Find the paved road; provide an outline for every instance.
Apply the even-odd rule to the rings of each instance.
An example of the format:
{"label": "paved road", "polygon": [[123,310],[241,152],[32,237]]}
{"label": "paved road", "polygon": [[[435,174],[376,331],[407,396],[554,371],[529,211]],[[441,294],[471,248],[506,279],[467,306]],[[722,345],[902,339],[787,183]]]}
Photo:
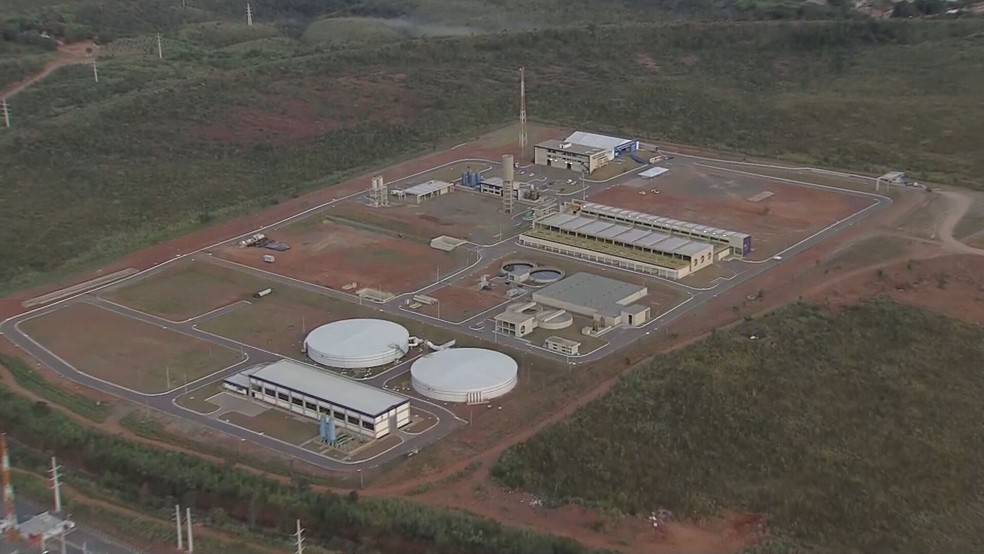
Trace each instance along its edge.
{"label": "paved road", "polygon": [[[65,554],[143,554],[138,549],[125,545],[121,542],[106,536],[101,532],[79,525],[76,521],[77,527],[66,536]],[[18,499],[16,505],[16,510],[19,520],[22,522],[47,509],[35,503]],[[40,550],[30,548],[23,544],[7,544],[0,542],[0,554],[36,554]],[[47,544],[47,549],[53,554],[58,554],[62,552],[60,539]]]}
{"label": "paved road", "polygon": [[[184,322],[175,323],[89,295],[81,295],[2,322],[0,332],[42,363],[69,380],[218,430],[289,455],[320,467],[341,471],[359,471],[366,470],[444,437],[465,423],[441,406],[415,398],[410,401],[414,408],[435,414],[440,419],[435,428],[417,437],[401,434],[405,443],[381,456],[366,462],[346,463],[330,459],[315,453],[177,406],[173,401],[188,390],[195,390],[225,378],[251,365],[281,359],[280,355],[199,330],[196,324],[233,311],[246,304],[238,303]],[[146,323],[159,326],[224,347],[241,351],[245,358],[241,363],[168,393],[147,395],[83,374],[23,333],[18,326],[23,322],[61,308],[67,302],[87,302]],[[496,334],[490,317],[499,311],[497,307],[459,323],[452,323],[401,308],[406,297],[416,294],[425,294],[455,281],[485,263],[526,251],[513,239],[524,227],[513,228],[512,237],[491,245],[468,244],[477,257],[468,269],[449,275],[418,291],[403,294],[384,304],[365,303],[382,312],[409,318],[431,325],[520,349],[578,364],[596,361],[643,338],[700,308],[707,301],[762,274],[780,263],[877,213],[890,207],[892,200],[885,196],[760,175],[727,167],[715,168],[747,177],[783,181],[814,188],[828,189],[873,200],[870,206],[785,249],[773,259],[729,262],[737,271],[734,277],[707,288],[690,287],[678,282],[660,279],[665,285],[689,293],[686,301],[655,318],[640,329],[615,329],[604,336],[608,346],[582,356],[569,358],[552,353],[525,340]],[[265,279],[300,288],[348,302],[359,301],[353,295],[213,257],[201,258],[211,263],[232,266],[239,270],[261,275]],[[588,189],[583,195],[590,196],[635,177],[635,172],[601,182],[586,181]],[[404,363],[394,369],[366,380],[367,384],[379,387],[409,370],[409,363]],[[660,165],[707,163],[707,159],[676,154],[675,159]],[[599,265],[599,270],[615,277],[629,271]],[[328,203],[318,209],[330,209],[335,203]],[[336,202],[363,195],[359,193]],[[555,256],[538,250],[539,255]],[[274,228],[283,222],[258,230]]]}

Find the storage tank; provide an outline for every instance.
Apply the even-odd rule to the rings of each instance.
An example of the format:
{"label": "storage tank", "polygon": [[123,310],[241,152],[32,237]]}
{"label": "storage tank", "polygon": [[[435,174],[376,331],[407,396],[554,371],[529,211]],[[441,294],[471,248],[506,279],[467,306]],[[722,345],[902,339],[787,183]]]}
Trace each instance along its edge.
{"label": "storage tank", "polygon": [[504,395],[512,390],[518,384],[518,364],[507,355],[492,350],[473,348],[448,348],[425,355],[417,359],[411,366],[411,384],[414,390],[427,397],[437,401],[470,403],[485,402]]}
{"label": "storage tank", "polygon": [[512,183],[514,180],[514,159],[512,155],[504,155],[502,159],[503,170],[503,181],[506,183]]}
{"label": "storage tank", "polygon": [[472,173],[472,186],[475,187],[479,187],[481,184],[482,179],[482,175],[480,172],[476,171]]}
{"label": "storage tank", "polygon": [[471,186],[472,177],[472,173],[469,169],[462,173],[461,180],[461,184],[464,186]]}
{"label": "storage tank", "polygon": [[374,319],[348,319],[322,325],[309,333],[305,339],[304,346],[310,359],[324,366],[346,369],[379,367],[402,358],[409,349],[409,332],[404,326],[389,321]]}

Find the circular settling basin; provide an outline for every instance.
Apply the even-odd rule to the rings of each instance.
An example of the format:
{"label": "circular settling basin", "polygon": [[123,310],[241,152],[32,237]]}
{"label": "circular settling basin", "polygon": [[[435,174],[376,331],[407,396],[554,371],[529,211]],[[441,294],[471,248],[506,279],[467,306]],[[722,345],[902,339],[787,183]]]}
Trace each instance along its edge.
{"label": "circular settling basin", "polygon": [[507,273],[512,273],[518,271],[529,271],[534,267],[533,264],[524,262],[510,262],[502,266],[502,270]]}
{"label": "circular settling basin", "polygon": [[530,281],[540,284],[552,283],[560,280],[564,277],[564,273],[556,269],[545,268],[535,270],[530,273]]}

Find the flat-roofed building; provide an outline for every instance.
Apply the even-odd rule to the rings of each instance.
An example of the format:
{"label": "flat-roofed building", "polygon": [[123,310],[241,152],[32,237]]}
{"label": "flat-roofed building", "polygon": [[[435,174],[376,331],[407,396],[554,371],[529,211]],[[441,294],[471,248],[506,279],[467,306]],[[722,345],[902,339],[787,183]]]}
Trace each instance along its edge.
{"label": "flat-roofed building", "polygon": [[605,149],[581,145],[567,141],[549,140],[536,144],[534,150],[534,164],[552,167],[557,167],[577,172],[584,172],[589,174],[606,165],[611,159]]}
{"label": "flat-roofed building", "polygon": [[572,212],[612,222],[628,224],[634,227],[666,232],[681,236],[728,247],[730,254],[741,257],[750,254],[752,246],[752,238],[749,234],[717,228],[701,224],[683,221],[642,212],[590,202],[576,201],[567,209]]}
{"label": "flat-roofed building", "polygon": [[639,140],[628,139],[603,135],[581,131],[576,131],[567,137],[564,141],[585,147],[601,149],[609,160],[613,160],[617,157],[626,152],[633,152],[639,149]]}
{"label": "flat-roofed building", "polygon": [[435,180],[431,180],[426,182],[412,186],[401,191],[400,194],[405,198],[419,204],[425,199],[450,193],[453,189],[454,185],[450,182]]}
{"label": "flat-roofed building", "polygon": [[577,213],[578,205],[566,205],[566,213],[556,213],[534,221],[532,229],[520,235],[519,239],[521,244],[560,253],[639,272],[677,279],[711,265],[714,259],[714,247],[706,242],[645,228],[638,228],[630,224],[612,222],[594,216]]}
{"label": "flat-roofed building", "polygon": [[532,293],[532,301],[542,305],[589,317],[604,326],[613,326],[624,325],[634,327],[641,326],[649,320],[650,307],[636,303],[648,295],[647,287],[589,273],[580,272]]}
{"label": "flat-roofed building", "polygon": [[[410,400],[406,397],[369,386],[316,367],[285,359],[239,374],[247,376],[249,384],[248,395],[258,400],[310,418],[318,420],[322,415],[334,419],[335,427],[369,439],[381,438],[410,423]],[[224,382],[234,390],[241,388],[241,377],[232,376]]]}

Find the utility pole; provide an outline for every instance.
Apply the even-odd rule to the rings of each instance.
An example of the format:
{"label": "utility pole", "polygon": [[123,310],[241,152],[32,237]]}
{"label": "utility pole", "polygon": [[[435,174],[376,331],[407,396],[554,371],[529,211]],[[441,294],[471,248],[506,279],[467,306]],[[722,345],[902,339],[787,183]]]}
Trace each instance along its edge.
{"label": "utility pole", "polygon": [[171,381],[169,369],[169,366],[166,366],[166,386],[167,390],[171,390]]}
{"label": "utility pole", "polygon": [[54,509],[57,514],[61,514],[62,510],[62,505],[60,491],[60,477],[59,472],[60,466],[57,465],[56,459],[53,455],[51,459],[51,470],[50,470],[52,486],[54,494]]}
{"label": "utility pole", "polygon": [[251,27],[253,26],[252,15],[251,7],[249,3],[247,2],[246,6],[247,24],[250,28]]}
{"label": "utility pole", "polygon": [[63,530],[60,535],[61,554],[67,554],[66,531]]}
{"label": "utility pole", "polygon": [[94,80],[95,84],[99,82],[98,72],[96,62],[97,61],[93,60],[92,65]]}
{"label": "utility pole", "polygon": [[163,59],[162,48],[162,44],[161,35],[158,33],[156,36],[159,59]]}
{"label": "utility pole", "polygon": [[4,128],[10,128],[11,126],[10,120],[9,107],[5,98],[2,98],[2,108],[4,123]]}
{"label": "utility pole", "polygon": [[303,544],[303,530],[299,518],[296,522],[296,527],[297,531],[294,535],[296,542],[296,548],[297,546],[296,554],[303,554],[304,549]]}
{"label": "utility pole", "polygon": [[193,537],[193,533],[191,513],[190,508],[186,508],[187,524],[188,553],[194,553]]}
{"label": "utility pole", "polygon": [[179,505],[175,505],[175,518],[177,538],[177,550],[182,552],[183,548],[182,520]]}

